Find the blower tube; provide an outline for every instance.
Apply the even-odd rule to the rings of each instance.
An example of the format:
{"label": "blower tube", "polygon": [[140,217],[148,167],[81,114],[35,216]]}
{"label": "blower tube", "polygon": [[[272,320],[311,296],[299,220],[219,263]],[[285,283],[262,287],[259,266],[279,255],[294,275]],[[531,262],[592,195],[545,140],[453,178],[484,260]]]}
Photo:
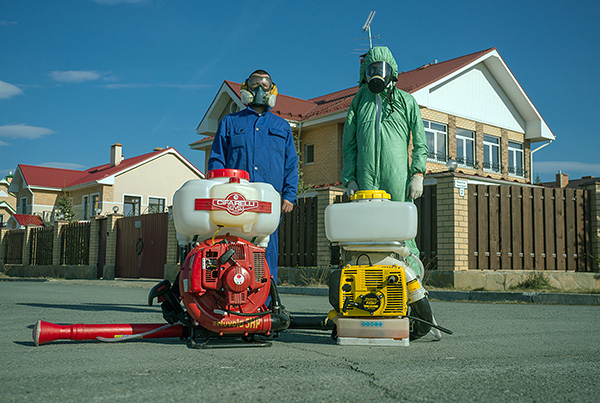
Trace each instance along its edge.
{"label": "blower tube", "polygon": [[179,338],[184,337],[184,329],[182,325],[166,325],[165,323],[153,324],[86,324],[60,325],[40,320],[38,320],[33,329],[33,341],[36,346],[57,340],[92,340],[117,339],[124,338],[128,339],[137,338]]}

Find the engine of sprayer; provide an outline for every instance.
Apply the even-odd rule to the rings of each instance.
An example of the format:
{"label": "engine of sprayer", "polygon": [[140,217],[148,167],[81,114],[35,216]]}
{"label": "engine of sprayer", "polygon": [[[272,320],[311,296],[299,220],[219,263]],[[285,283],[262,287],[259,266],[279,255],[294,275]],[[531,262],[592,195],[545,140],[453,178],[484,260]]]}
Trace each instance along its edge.
{"label": "engine of sprayer", "polygon": [[275,231],[279,222],[280,197],[270,184],[262,183],[248,183],[248,172],[229,169],[209,171],[206,180],[190,180],[177,191],[174,197],[173,216],[180,246],[184,248],[191,244],[192,248],[186,257],[179,273],[179,291],[192,328],[203,329],[218,335],[230,335],[267,334],[287,328],[290,320],[272,307],[278,303],[274,300],[268,308],[267,301],[272,289],[272,280],[265,257],[265,250],[271,233]]}

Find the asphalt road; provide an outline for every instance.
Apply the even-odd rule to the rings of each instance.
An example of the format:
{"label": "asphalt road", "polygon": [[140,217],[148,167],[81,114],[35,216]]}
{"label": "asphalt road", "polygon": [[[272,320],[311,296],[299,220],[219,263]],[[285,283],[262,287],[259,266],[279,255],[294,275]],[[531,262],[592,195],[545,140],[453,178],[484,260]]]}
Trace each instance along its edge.
{"label": "asphalt road", "polygon": [[[252,401],[316,401],[320,402],[377,401],[406,401],[478,402],[553,401],[598,402],[600,370],[600,308],[596,306],[577,306],[443,302],[433,301],[432,306],[439,323],[455,332],[436,343],[431,336],[413,343],[408,347],[337,346],[327,332],[298,330],[284,332],[269,348],[193,350],[177,339],[145,340],[120,343],[83,342],[55,342],[35,347],[31,336],[33,324],[39,319],[57,323],[163,323],[159,308],[145,305],[151,282],[53,280],[48,282],[0,282],[0,401],[197,401],[222,402],[235,400]],[[330,309],[326,297],[294,295],[282,295],[284,304],[293,312],[324,313]]]}

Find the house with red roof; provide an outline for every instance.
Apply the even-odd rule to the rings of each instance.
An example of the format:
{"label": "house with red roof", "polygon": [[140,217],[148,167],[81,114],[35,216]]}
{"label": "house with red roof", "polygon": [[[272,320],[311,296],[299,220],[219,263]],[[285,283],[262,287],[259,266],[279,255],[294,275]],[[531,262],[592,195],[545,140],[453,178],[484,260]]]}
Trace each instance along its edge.
{"label": "house with red roof", "polygon": [[[495,47],[449,60],[427,64],[415,69],[399,73],[396,87],[413,95],[420,106],[429,148],[427,167],[428,174],[448,171],[446,164],[451,160],[457,161],[457,171],[482,178],[532,184],[532,148],[535,143],[550,144],[555,136],[504,61]],[[307,100],[296,98],[280,93],[272,112],[288,120],[299,143],[305,184],[319,185],[339,183],[342,166],[342,137],[345,120],[351,102],[359,87],[356,86]],[[239,91],[241,84],[225,80],[198,126],[197,133],[203,138],[190,144],[190,148],[205,151],[207,158],[219,122],[225,115],[245,107],[241,102]]]}
{"label": "house with red roof", "polygon": [[7,178],[0,179],[0,227],[5,226],[7,222],[12,215],[16,213],[15,206],[16,208],[16,199],[8,190],[13,176],[12,174],[5,177]]}
{"label": "house with red roof", "polygon": [[13,214],[9,219],[7,223],[7,227],[11,229],[19,229],[23,228],[28,225],[43,226],[44,224],[41,217],[39,215],[27,214]]}
{"label": "house with red roof", "polygon": [[55,219],[54,214],[57,210],[57,201],[60,195],[65,195],[72,203],[76,220],[86,220],[95,215],[117,212],[129,216],[150,213],[164,212],[166,207],[171,204],[173,194],[187,180],[204,178],[204,174],[173,148],[158,148],[149,153],[125,159],[122,154],[123,145],[116,143],[110,148],[110,159],[108,163],[84,170],[63,169],[19,164],[8,189],[16,198],[16,209],[18,214],[39,215],[46,222]]}

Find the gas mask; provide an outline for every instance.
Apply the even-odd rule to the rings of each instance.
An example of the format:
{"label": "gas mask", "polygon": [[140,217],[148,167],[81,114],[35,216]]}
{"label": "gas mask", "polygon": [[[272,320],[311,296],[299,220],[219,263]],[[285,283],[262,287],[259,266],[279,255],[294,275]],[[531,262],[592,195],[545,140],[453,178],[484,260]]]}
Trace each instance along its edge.
{"label": "gas mask", "polygon": [[392,80],[392,68],[390,64],[384,61],[378,61],[372,63],[368,65],[365,71],[366,80],[368,85],[369,90],[374,93],[380,93],[389,85]]}
{"label": "gas mask", "polygon": [[277,87],[271,80],[269,77],[262,77],[253,75],[246,80],[242,85],[240,93],[241,95],[241,100],[243,104],[248,104],[261,106],[263,105],[271,108],[275,106],[277,91]]}

